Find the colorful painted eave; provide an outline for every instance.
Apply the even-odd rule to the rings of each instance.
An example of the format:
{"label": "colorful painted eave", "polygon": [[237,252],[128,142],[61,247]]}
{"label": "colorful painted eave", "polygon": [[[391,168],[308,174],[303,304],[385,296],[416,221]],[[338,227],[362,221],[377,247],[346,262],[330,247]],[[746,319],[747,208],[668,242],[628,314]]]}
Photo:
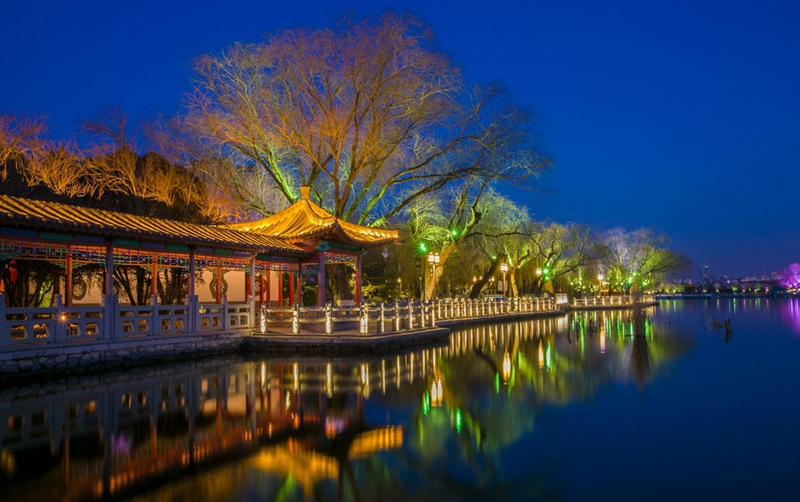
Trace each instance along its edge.
{"label": "colorful painted eave", "polygon": [[263,234],[238,231],[231,228],[196,224],[139,216],[123,213],[79,207],[61,203],[37,201],[23,198],[0,195],[0,225],[47,232],[66,232],[78,234],[131,239],[152,242],[262,253],[273,253],[288,256],[310,256],[310,252],[292,244]]}
{"label": "colorful painted eave", "polygon": [[289,242],[297,242],[319,240],[326,240],[363,248],[400,243],[399,231],[366,227],[344,221],[339,219],[313,202],[309,199],[307,187],[301,187],[301,199],[282,211],[271,216],[255,221],[229,225],[229,228],[245,232],[269,236]]}

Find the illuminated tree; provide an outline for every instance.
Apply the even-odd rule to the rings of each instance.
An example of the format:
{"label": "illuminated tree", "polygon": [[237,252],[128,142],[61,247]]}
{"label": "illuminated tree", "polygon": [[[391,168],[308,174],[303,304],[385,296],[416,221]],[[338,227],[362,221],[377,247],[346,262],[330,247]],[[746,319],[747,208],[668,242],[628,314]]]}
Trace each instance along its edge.
{"label": "illuminated tree", "polygon": [[417,201],[463,179],[500,180],[530,189],[534,177],[551,162],[536,148],[530,113],[511,102],[508,94],[496,85],[483,88],[464,84],[459,70],[445,55],[435,50],[431,31],[412,17],[388,13],[379,18],[344,23],[333,29],[296,29],[273,34],[263,44],[233,45],[220,54],[200,57],[195,63],[196,84],[186,114],[178,118],[187,165],[199,166],[215,184],[246,208],[266,215],[276,210],[270,194],[278,193],[289,203],[297,199],[300,184],[312,185],[314,195],[338,217],[369,225],[383,225]]}
{"label": "illuminated tree", "polygon": [[779,276],[779,283],[787,288],[796,288],[800,287],[800,264],[796,263],[792,263],[780,271]]}
{"label": "illuminated tree", "polygon": [[601,267],[611,290],[629,293],[633,287],[639,290],[653,285],[655,280],[671,272],[688,269],[690,262],[686,256],[677,252],[667,249],[670,240],[668,236],[648,229],[640,229],[628,232],[621,228],[615,228],[603,234],[602,239],[604,251],[601,261]]}
{"label": "illuminated tree", "polygon": [[[552,285],[556,281],[577,271],[599,254],[597,243],[589,229],[583,226],[571,223],[562,224],[546,221],[541,222],[531,222],[527,229],[527,249],[518,258],[515,271],[522,270],[521,279],[527,286],[523,288],[539,296],[545,291],[554,292]],[[518,289],[515,272],[513,287]]]}

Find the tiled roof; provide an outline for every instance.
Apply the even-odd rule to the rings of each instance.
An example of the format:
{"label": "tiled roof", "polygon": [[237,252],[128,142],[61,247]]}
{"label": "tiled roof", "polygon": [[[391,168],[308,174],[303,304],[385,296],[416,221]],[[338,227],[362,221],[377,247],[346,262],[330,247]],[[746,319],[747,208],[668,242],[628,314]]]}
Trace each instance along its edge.
{"label": "tiled roof", "polygon": [[276,238],[258,233],[238,231],[230,228],[188,223],[96,209],[92,209],[51,202],[45,202],[9,196],[0,195],[0,225],[45,231],[54,231],[142,240],[152,242],[264,253],[273,253],[294,256],[307,256],[310,252]]}
{"label": "tiled roof", "polygon": [[339,219],[308,199],[308,187],[301,187],[301,199],[286,209],[274,215],[255,221],[229,225],[232,229],[275,237],[290,242],[306,241],[316,239],[325,239],[359,247],[369,247],[396,243],[400,241],[398,231],[366,227],[347,222]]}

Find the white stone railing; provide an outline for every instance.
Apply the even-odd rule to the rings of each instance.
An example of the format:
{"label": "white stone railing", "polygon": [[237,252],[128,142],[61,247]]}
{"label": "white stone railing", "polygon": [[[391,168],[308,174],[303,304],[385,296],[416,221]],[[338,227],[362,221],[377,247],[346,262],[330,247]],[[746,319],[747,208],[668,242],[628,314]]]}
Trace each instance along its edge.
{"label": "white stone railing", "polygon": [[260,330],[263,334],[274,328],[282,328],[296,334],[309,330],[329,334],[337,331],[356,330],[361,334],[394,332],[398,331],[420,329],[436,326],[436,321],[478,318],[486,318],[515,313],[552,312],[560,309],[552,299],[527,298],[440,299],[433,301],[399,302],[386,305],[380,303],[369,305],[335,307],[329,304],[324,307],[262,307],[260,318]]}
{"label": "white stone railing", "polygon": [[116,295],[111,297],[103,295],[101,305],[64,307],[61,295],[54,295],[53,306],[42,308],[6,308],[4,294],[0,294],[0,348],[38,344],[53,344],[170,335],[243,331],[252,331],[255,327],[255,307],[252,297],[241,303],[228,303],[225,296],[221,304],[200,304],[196,296],[187,298],[185,305],[159,305],[157,296],[152,297],[149,305],[120,305]]}
{"label": "white stone railing", "polygon": [[[609,296],[601,297],[579,298],[573,299],[572,307],[583,307],[620,306],[631,305],[637,302],[634,296],[626,295],[624,296]],[[644,295],[638,300],[643,303],[654,303],[656,298],[652,295]]]}

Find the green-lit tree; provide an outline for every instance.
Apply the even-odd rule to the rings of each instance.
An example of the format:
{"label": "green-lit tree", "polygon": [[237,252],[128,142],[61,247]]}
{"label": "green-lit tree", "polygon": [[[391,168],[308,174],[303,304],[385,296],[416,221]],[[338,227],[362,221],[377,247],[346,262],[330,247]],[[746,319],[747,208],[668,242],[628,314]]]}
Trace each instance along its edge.
{"label": "green-lit tree", "polygon": [[668,273],[688,269],[691,263],[686,256],[667,248],[670,242],[669,236],[647,229],[640,229],[628,232],[621,228],[615,228],[604,233],[601,238],[604,251],[601,260],[601,268],[611,291],[630,293],[632,289],[642,290],[653,286],[655,281],[665,277]]}

